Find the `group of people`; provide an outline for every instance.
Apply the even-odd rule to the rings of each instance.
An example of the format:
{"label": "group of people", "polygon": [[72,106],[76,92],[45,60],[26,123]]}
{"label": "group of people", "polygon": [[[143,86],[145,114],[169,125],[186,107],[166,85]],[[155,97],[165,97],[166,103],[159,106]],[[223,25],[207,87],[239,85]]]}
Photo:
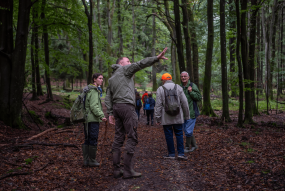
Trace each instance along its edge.
{"label": "group of people", "polygon": [[[151,125],[154,125],[154,117],[157,125],[162,125],[164,130],[167,146],[168,153],[163,157],[167,159],[175,159],[175,151],[173,139],[173,131],[175,135],[177,142],[178,159],[187,160],[185,153],[194,151],[197,147],[193,132],[195,125],[196,119],[199,114],[199,110],[197,106],[197,101],[200,101],[202,97],[197,86],[189,80],[189,75],[186,71],[181,73],[181,85],[173,83],[171,75],[167,73],[163,74],[161,80],[163,85],[158,88],[156,94],[156,103],[154,100],[151,93],[145,93],[141,99],[139,93],[135,93],[134,81],[133,78],[134,74],[140,70],[150,66],[162,59],[167,60],[165,56],[166,48],[157,56],[146,58],[138,62],[132,64],[127,57],[122,57],[117,60],[116,64],[112,65],[113,72],[112,76],[109,80],[109,85],[106,91],[105,103],[109,117],[109,123],[115,124],[115,135],[112,147],[114,171],[112,175],[116,178],[122,177],[126,179],[131,178],[140,177],[141,173],[135,171],[133,167],[134,162],[133,157],[135,152],[135,148],[138,143],[137,128],[137,124],[140,117],[140,109],[143,107],[147,116],[147,126],[151,119]],[[94,74],[92,79],[93,83],[88,86],[93,87],[86,97],[85,104],[87,115],[87,128],[84,128],[85,136],[85,141],[82,146],[84,163],[85,166],[99,166],[100,164],[96,161],[97,143],[99,131],[99,122],[107,120],[102,110],[99,86],[103,83],[103,74]],[[124,170],[121,169],[120,158],[121,160],[121,149],[125,140],[125,134],[128,137],[125,145],[124,164]],[[184,149],[183,134],[183,129],[186,137],[186,143]],[[137,102],[142,100],[143,104]]]}
{"label": "group of people", "polygon": [[136,104],[135,108],[138,118],[139,121],[140,117],[140,111],[142,107],[145,115],[147,115],[147,121],[146,125],[149,125],[151,119],[151,126],[155,125],[154,124],[153,117],[154,113],[155,101],[152,96],[152,93],[145,91],[145,92],[142,97],[140,96],[139,92],[136,91]]}

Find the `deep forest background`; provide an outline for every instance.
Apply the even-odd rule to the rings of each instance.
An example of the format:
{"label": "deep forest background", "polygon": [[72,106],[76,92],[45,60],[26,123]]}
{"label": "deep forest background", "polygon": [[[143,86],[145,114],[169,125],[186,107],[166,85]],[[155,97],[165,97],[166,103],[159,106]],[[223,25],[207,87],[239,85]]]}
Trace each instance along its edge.
{"label": "deep forest background", "polygon": [[[284,48],[283,41],[284,1],[276,0],[222,0],[218,1],[208,0],[130,0],[30,0],[8,0],[0,2],[0,119],[7,125],[12,126],[23,127],[21,117],[23,93],[32,92],[32,101],[45,93],[47,101],[53,100],[53,94],[68,92],[76,92],[91,81],[91,75],[96,72],[101,72],[104,76],[104,90],[108,85],[108,79],[111,75],[111,65],[115,63],[117,58],[123,56],[127,57],[133,62],[138,61],[146,57],[157,55],[165,46],[169,48],[166,55],[169,59],[136,73],[135,78],[136,87],[141,91],[146,90],[155,92],[160,83],[160,78],[163,73],[167,72],[171,73],[175,82],[180,84],[180,72],[187,71],[190,75],[190,80],[197,84],[203,94],[203,102],[199,103],[202,115],[216,116],[212,108],[222,110],[221,118],[225,121],[231,121],[229,110],[238,110],[238,127],[246,123],[254,123],[252,116],[264,112],[268,114],[273,110],[284,109]],[[218,99],[213,99],[214,94]]]}

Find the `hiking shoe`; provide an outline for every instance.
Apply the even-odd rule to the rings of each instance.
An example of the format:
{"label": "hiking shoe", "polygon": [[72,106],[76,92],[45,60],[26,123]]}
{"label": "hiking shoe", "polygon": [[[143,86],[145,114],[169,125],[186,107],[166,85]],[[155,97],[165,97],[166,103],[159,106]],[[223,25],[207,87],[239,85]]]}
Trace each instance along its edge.
{"label": "hiking shoe", "polygon": [[184,155],[182,156],[178,156],[178,160],[187,160],[189,158]]}
{"label": "hiking shoe", "polygon": [[165,159],[170,159],[174,160],[176,158],[173,156],[166,155],[162,157]]}

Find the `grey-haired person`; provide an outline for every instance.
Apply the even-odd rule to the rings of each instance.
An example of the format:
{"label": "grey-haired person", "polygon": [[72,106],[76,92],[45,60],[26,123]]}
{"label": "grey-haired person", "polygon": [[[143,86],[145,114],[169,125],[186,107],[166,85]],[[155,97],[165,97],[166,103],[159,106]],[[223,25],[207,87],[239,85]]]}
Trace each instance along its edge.
{"label": "grey-haired person", "polygon": [[196,119],[199,115],[199,109],[197,105],[197,101],[201,101],[202,97],[202,96],[196,84],[190,81],[190,77],[188,73],[185,71],[183,71],[180,76],[181,80],[181,86],[188,101],[189,108],[190,112],[190,119],[185,121],[184,125],[183,123],[183,128],[186,138],[186,142],[185,146],[184,153],[192,152],[198,148],[195,138],[193,134],[194,129],[196,121]]}

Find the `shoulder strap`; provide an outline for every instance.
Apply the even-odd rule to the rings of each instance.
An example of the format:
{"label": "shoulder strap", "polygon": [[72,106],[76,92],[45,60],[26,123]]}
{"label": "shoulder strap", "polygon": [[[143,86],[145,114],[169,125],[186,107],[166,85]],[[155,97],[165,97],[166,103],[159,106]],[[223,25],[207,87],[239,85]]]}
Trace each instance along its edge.
{"label": "shoulder strap", "polygon": [[192,87],[193,86],[193,82],[190,82],[190,86]]}

